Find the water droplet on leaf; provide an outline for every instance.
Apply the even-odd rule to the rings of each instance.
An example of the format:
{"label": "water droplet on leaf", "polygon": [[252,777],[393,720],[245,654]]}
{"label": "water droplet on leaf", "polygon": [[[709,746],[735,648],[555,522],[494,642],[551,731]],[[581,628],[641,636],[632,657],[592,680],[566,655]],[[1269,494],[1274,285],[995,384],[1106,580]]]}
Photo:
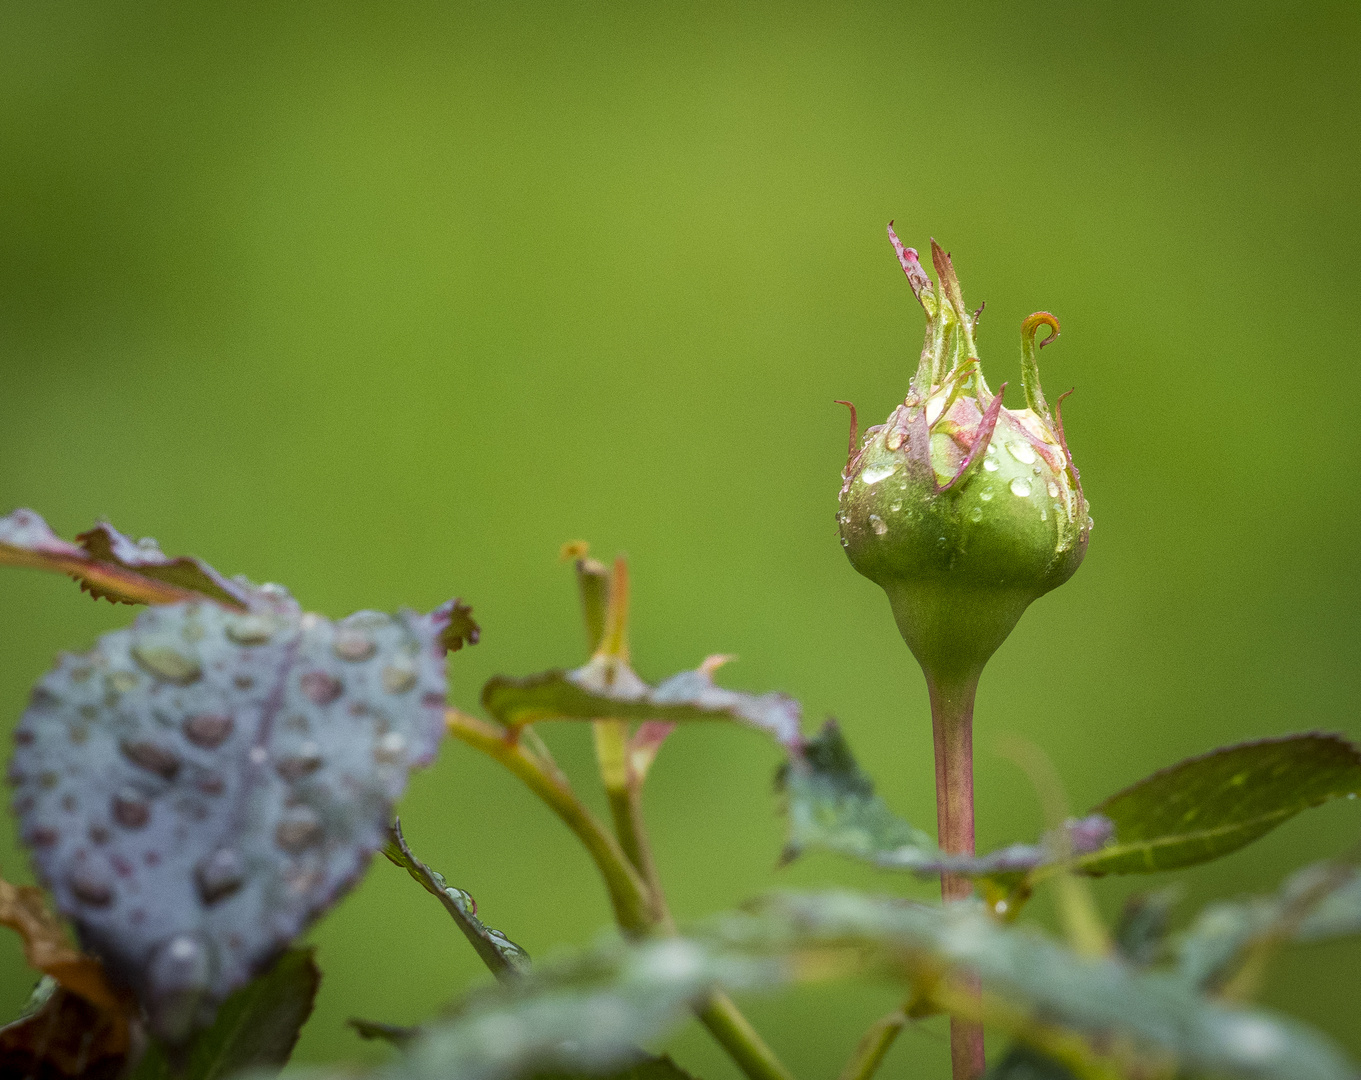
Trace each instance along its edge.
{"label": "water droplet on leaf", "polygon": [[168,645],[149,642],[134,645],[131,652],[137,663],[150,673],[161,679],[179,685],[189,685],[201,676],[201,665],[197,658]]}
{"label": "water droplet on leaf", "polygon": [[192,744],[204,749],[216,749],[231,735],[234,724],[231,716],[223,714],[209,714],[205,713],[187,717],[182,724],[182,729],[185,736]]}

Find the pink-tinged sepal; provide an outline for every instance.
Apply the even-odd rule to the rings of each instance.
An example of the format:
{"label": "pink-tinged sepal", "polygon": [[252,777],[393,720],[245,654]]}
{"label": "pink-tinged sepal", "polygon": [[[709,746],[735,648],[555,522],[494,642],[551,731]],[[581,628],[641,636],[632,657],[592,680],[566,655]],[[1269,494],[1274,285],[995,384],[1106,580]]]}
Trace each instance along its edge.
{"label": "pink-tinged sepal", "polygon": [[988,447],[1002,409],[1002,401],[1006,386],[1004,382],[999,389],[992,402],[984,413],[968,451],[957,472],[947,484],[937,487],[937,494],[943,493],[962,481],[981,463]]}

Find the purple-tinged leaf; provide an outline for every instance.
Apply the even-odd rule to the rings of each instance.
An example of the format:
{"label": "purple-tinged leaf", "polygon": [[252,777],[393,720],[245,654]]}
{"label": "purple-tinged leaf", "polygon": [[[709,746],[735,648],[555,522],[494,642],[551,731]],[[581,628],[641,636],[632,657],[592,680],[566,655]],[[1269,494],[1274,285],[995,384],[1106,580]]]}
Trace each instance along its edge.
{"label": "purple-tinged leaf", "polygon": [[1078,868],[1092,875],[1138,873],[1175,869],[1208,861],[1239,849],[1301,811],[1327,801],[1361,792],[1361,752],[1341,735],[1306,733],[1256,741],[1218,749],[1159,771],[1107,799],[1092,811],[1113,821],[1116,831],[1114,843],[1078,861]]}
{"label": "purple-tinged leaf", "polygon": [[457,599],[447,602],[439,611],[447,617],[447,623],[441,634],[441,640],[447,652],[458,652],[465,644],[472,645],[479,643],[481,631],[479,626],[472,618],[472,609]]}
{"label": "purple-tinged leaf", "polygon": [[512,980],[530,968],[529,954],[499,931],[487,927],[477,916],[476,904],[467,892],[448,885],[446,879],[415,856],[405,839],[399,819],[392,826],[382,853],[394,864],[405,869],[412,878],[439,900],[454,919],[457,926],[492,973],[504,981]]}
{"label": "purple-tinged leaf", "polygon": [[709,658],[698,670],[681,672],[654,688],[643,682],[623,660],[598,653],[586,666],[570,671],[555,670],[521,679],[496,676],[485,685],[481,703],[496,720],[513,730],[538,721],[608,718],[679,723],[706,720],[733,721],[761,730],[791,748],[801,745],[801,711],[797,701],[782,694],[751,695],[715,686],[712,675],[722,658]]}
{"label": "purple-tinged leaf", "polygon": [[1015,844],[981,856],[946,854],[931,836],[896,815],[875,792],[872,780],[861,771],[835,720],[828,720],[816,738],[807,741],[777,776],[777,787],[786,794],[790,829],[783,860],[789,862],[808,847],[821,847],[886,868],[926,876],[947,872],[976,877],[1000,876],[1025,872],[1076,853],[1098,850],[1110,836],[1110,824],[1098,815],[1067,823],[1066,851],[1054,843]]}
{"label": "purple-tinged leaf", "polygon": [[251,592],[243,582],[228,580],[202,561],[189,557],[170,558],[149,538],[136,543],[104,523],[77,537],[77,544],[60,539],[39,515],[28,509],[19,509],[0,519],[0,563],[55,571],[74,577],[91,596],[129,604],[169,604],[205,597],[231,608],[245,609]]}
{"label": "purple-tinged leaf", "polygon": [[385,839],[393,802],[405,787],[409,769],[432,761],[442,730],[445,690],[443,633],[449,606],[433,614],[361,612],[337,623],[301,611],[285,590],[268,586],[251,593],[249,615],[201,601],[151,608],[129,628],[104,635],[87,655],[64,655],[36,687],[17,731],[10,776],[24,840],[59,909],[76,923],[82,944],[138,995],[158,1036],[175,1043],[211,1021],[215,1006],[254,976],[352,885]]}

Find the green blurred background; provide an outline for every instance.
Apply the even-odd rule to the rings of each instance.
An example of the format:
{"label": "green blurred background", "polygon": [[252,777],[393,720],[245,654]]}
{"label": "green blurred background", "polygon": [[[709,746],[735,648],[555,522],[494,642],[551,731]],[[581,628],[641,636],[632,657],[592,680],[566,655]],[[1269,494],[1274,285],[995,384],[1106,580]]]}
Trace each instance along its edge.
{"label": "green blurred background", "polygon": [[[474,604],[485,639],[452,659],[454,701],[472,709],[484,678],[578,661],[584,645],[560,542],[588,538],[601,556],[626,550],[635,569],[635,658],[644,676],[662,677],[717,651],[737,653],[727,685],[796,694],[812,721],[834,711],[893,805],[922,824],[934,819],[927,696],[878,589],[849,569],[833,522],[850,398],[875,423],[902,397],[920,345],[921,319],[883,232],[891,216],[909,244],[936,236],[953,252],[970,302],[988,301],[980,342],[990,379],[1019,389],[1018,322],[1037,307],[1059,314],[1065,334],[1042,358],[1050,394],[1076,384],[1066,419],[1097,523],[1086,564],[1071,584],[1036,604],[984,676],[977,726],[980,843],[1033,837],[1041,821],[1034,792],[996,747],[1011,732],[1050,752],[1078,809],[1163,764],[1232,740],[1319,727],[1361,736],[1357,655],[1361,450],[1346,418],[1358,391],[1360,20],[1356,4],[171,4],[10,0],[0,10],[0,511],[32,505],[67,536],[102,517],[234,573],[286,583],[307,607],[336,617],[362,607],[427,609],[455,593]],[[534,955],[591,938],[609,919],[603,892],[569,834],[497,767],[452,743],[401,804],[412,842]],[[690,919],[775,886],[843,882],[930,896],[934,890],[816,856],[777,872],[782,827],[769,783],[778,754],[755,734],[708,726],[680,732],[665,749],[646,802],[673,908]],[[299,1052],[307,1060],[381,1055],[342,1027],[347,1015],[414,1023],[485,974],[436,906],[390,865],[381,865],[314,933],[327,979]],[[93,604],[65,580],[13,569],[0,573],[0,723],[11,724],[50,658],[132,618],[132,610]],[[836,988],[751,1001],[750,1013],[804,1078],[832,1076],[862,1028],[894,1002],[889,987]],[[1187,875],[1186,913],[1210,896],[1270,888],[1288,868],[1354,842],[1361,812],[1354,802],[1307,813],[1248,850]],[[1318,1023],[1360,1056],[1361,947],[1295,950],[1277,964],[1268,1001]],[[930,1021],[899,1041],[885,1076],[944,1076],[943,1026]],[[32,982],[13,936],[0,937],[0,1014],[13,1015]],[[667,1045],[708,1080],[736,1075],[692,1023]],[[562,728],[546,735],[591,792],[586,732]],[[1107,910],[1159,879],[1096,884]],[[29,868],[5,828],[0,866],[25,881]]]}

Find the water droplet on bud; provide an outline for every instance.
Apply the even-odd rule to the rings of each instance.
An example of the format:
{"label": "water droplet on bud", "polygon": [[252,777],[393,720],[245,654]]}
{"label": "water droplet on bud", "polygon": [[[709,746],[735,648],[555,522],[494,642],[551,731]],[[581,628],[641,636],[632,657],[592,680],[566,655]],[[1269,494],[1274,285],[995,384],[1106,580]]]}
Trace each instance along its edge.
{"label": "water droplet on bud", "polygon": [[887,524],[877,515],[871,514],[869,518],[873,529],[876,535],[883,536],[887,531]]}
{"label": "water droplet on bud", "polygon": [[1022,464],[1031,465],[1036,462],[1036,455],[1032,447],[1027,442],[1008,442],[1006,446],[1011,455]]}
{"label": "water droplet on bud", "polygon": [[1028,480],[1022,478],[1018,478],[1011,481],[1010,486],[1011,491],[1016,497],[1026,498],[1031,495],[1031,486]]}
{"label": "water droplet on bud", "polygon": [[893,474],[897,468],[897,464],[877,464],[863,470],[860,475],[861,481],[869,487],[885,479]]}

